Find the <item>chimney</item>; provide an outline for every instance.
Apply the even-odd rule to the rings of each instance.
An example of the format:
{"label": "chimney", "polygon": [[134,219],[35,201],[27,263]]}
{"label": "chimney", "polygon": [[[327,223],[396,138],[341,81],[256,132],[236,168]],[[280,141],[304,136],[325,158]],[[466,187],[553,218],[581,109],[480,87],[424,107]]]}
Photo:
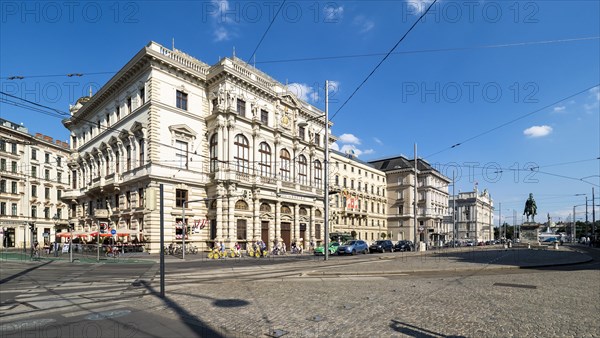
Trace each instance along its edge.
{"label": "chimney", "polygon": [[36,133],[35,135],[35,139],[36,138],[40,139],[44,136],[40,133]]}
{"label": "chimney", "polygon": [[45,135],[43,135],[43,139],[44,141],[52,143],[53,142],[53,138],[49,136]]}

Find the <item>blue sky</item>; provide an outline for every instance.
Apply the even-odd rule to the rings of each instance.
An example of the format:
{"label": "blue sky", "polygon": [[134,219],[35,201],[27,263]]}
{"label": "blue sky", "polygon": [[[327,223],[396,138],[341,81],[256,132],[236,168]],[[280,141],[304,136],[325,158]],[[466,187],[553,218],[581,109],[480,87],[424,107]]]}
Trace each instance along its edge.
{"label": "blue sky", "polygon": [[[0,1],[0,90],[66,112],[71,102],[103,84],[150,40],[176,48],[210,64],[233,54],[248,61],[257,47],[252,63],[282,83],[288,83],[299,96],[318,107],[324,108],[324,80],[332,80],[336,87],[330,95],[330,114],[338,141],[334,147],[343,151],[351,149],[364,161],[402,154],[413,157],[413,144],[418,143],[418,154],[449,176],[457,172],[456,191],[470,191],[476,183],[480,190],[488,189],[509,224],[515,209],[519,218],[529,192],[536,196],[541,221],[549,212],[555,221],[568,219],[574,205],[585,203],[585,196],[572,196],[587,192],[591,211],[592,185],[600,196],[600,92],[600,10],[599,1],[438,1],[350,100],[341,106],[426,9],[432,1],[300,1],[256,1],[32,2]],[[66,141],[68,135],[59,118],[0,102],[0,117],[28,126],[31,133],[40,132]],[[260,46],[259,42],[276,12],[280,11]],[[583,216],[584,207],[578,207],[577,214]],[[84,76],[65,76],[80,73]]]}

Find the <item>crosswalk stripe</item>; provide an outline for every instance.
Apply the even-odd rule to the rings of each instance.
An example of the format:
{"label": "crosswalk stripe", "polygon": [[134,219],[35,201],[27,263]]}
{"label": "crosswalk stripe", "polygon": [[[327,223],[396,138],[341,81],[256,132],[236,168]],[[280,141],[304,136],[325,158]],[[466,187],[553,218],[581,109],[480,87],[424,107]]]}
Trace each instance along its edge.
{"label": "crosswalk stripe", "polygon": [[102,307],[85,309],[83,310],[66,313],[62,314],[63,317],[67,318],[94,313],[111,310],[122,308],[126,305],[123,304],[115,304],[111,305]]}

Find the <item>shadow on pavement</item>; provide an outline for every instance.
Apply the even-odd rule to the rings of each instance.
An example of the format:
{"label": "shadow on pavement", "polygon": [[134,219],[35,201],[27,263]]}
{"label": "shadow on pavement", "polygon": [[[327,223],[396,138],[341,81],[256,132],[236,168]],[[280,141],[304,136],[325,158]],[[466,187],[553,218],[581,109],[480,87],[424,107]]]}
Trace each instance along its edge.
{"label": "shadow on pavement", "polygon": [[51,263],[52,263],[52,261],[48,261],[46,262],[27,269],[15,274],[8,277],[4,278],[1,280],[0,281],[0,285],[8,282],[14,279],[24,275],[28,273]]}
{"label": "shadow on pavement", "polygon": [[176,312],[183,322],[191,331],[195,333],[200,337],[227,337],[219,332],[214,330],[193,314],[189,312],[167,296],[163,298],[160,297],[160,293],[156,291],[153,287],[146,282],[141,280],[141,284],[150,292],[150,294],[162,299],[165,304],[170,308]]}
{"label": "shadow on pavement", "polygon": [[419,327],[406,323],[391,319],[390,328],[397,332],[404,334],[411,337],[426,338],[438,338],[442,337],[449,338],[464,338],[464,336],[449,336],[445,335]]}

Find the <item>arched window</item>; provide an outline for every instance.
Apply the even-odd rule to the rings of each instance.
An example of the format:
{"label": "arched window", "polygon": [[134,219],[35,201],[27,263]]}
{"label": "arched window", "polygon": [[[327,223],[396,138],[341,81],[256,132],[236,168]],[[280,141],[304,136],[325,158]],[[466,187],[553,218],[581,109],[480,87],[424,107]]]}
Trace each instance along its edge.
{"label": "arched window", "polygon": [[298,173],[299,183],[304,185],[308,185],[307,178],[307,160],[305,156],[304,155],[300,155],[298,159]]}
{"label": "arched window", "polygon": [[284,180],[289,181],[290,179],[290,158],[291,160],[290,153],[285,149],[281,149],[280,153],[281,169],[280,167],[281,179]]}
{"label": "arched window", "polygon": [[271,212],[271,207],[270,205],[266,203],[262,203],[260,206],[260,211],[263,212]]}
{"label": "arched window", "polygon": [[292,212],[290,207],[285,205],[282,205],[280,210],[282,214],[292,214]]}
{"label": "arched window", "polygon": [[[318,217],[322,217],[322,212],[320,210],[316,210],[315,212],[315,216]],[[321,232],[320,231],[316,231],[317,234]]]}
{"label": "arched window", "polygon": [[235,138],[234,143],[235,147],[235,151],[234,160],[236,164],[236,171],[248,174],[249,172],[249,143],[247,138],[243,134],[238,134]]}
{"label": "arched window", "polygon": [[315,182],[316,186],[320,188],[322,185],[323,184],[322,179],[322,166],[320,161],[318,160],[316,160],[314,164],[314,172]]}
{"label": "arched window", "polygon": [[209,144],[210,169],[210,172],[215,172],[218,168],[218,134],[214,134],[211,138]]}
{"label": "arched window", "polygon": [[271,176],[272,172],[272,158],[271,160],[272,154],[271,149],[269,145],[265,142],[261,142],[259,147],[260,159],[259,165],[260,173],[261,176]]}
{"label": "arched window", "polygon": [[245,201],[241,200],[238,200],[235,204],[235,210],[248,210],[248,205]]}

